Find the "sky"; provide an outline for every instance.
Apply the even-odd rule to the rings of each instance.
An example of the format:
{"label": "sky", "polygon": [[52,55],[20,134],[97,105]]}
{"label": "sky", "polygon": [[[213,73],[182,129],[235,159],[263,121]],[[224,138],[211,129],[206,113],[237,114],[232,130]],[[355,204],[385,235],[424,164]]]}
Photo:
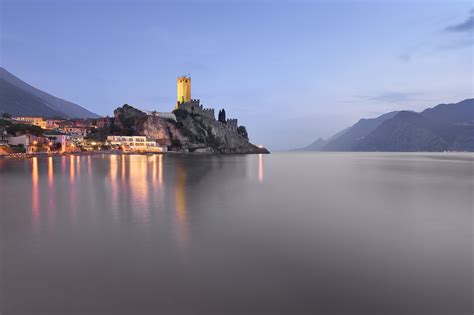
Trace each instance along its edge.
{"label": "sky", "polygon": [[252,142],[264,145],[272,150],[285,150],[306,145],[320,137],[326,138],[363,118],[375,117],[389,111],[406,109],[418,111],[443,103],[452,103],[473,97],[474,7],[470,1],[410,1],[406,0],[392,1],[323,0],[305,1],[223,1],[65,0],[47,1],[1,0],[0,49],[0,65],[26,82],[53,95],[76,103],[100,115],[112,115],[114,109],[126,103],[144,110],[171,111],[176,101],[176,76],[189,73],[192,78],[192,98],[199,98],[205,107],[225,108],[228,117],[239,118],[239,123],[246,126]]}

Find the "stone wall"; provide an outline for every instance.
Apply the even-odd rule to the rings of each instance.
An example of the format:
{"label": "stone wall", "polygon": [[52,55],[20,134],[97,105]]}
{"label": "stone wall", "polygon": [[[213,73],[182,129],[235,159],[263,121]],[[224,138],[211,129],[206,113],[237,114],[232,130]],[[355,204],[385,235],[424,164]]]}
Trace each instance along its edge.
{"label": "stone wall", "polygon": [[190,113],[199,115],[215,120],[215,118],[214,109],[203,108],[203,105],[200,104],[200,100],[196,99],[191,99],[191,101],[182,103],[183,102],[178,102],[177,104],[177,108],[185,110]]}

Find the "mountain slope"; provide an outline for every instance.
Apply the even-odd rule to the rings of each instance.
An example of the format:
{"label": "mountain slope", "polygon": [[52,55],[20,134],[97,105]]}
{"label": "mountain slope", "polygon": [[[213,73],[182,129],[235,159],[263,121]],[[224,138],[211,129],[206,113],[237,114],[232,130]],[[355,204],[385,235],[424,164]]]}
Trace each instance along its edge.
{"label": "mountain slope", "polygon": [[[0,67],[0,80],[3,81],[0,92],[1,101],[0,106],[0,111],[7,112],[13,115],[34,115],[47,117],[56,116],[60,116],[66,118],[97,118],[99,116],[76,104],[56,97],[31,86],[7,71],[5,68]],[[24,114],[26,110],[29,114]]]}
{"label": "mountain slope", "polygon": [[302,148],[290,150],[293,151],[320,151],[325,144],[327,143],[324,139],[320,138],[319,138],[307,146]]}
{"label": "mountain slope", "polygon": [[370,119],[362,119],[360,120],[346,131],[339,136],[332,140],[327,142],[322,148],[323,151],[350,151],[354,150],[357,145],[357,142],[366,136],[387,120],[393,118],[398,112],[394,111],[389,113],[384,114],[376,118]]}
{"label": "mountain slope", "polygon": [[399,113],[391,119],[386,121],[367,136],[359,141],[354,149],[356,151],[391,151],[395,152],[408,151],[474,151],[474,99],[470,99],[454,104],[442,104],[419,113],[410,112],[404,111]]}
{"label": "mountain slope", "polygon": [[19,88],[0,78],[0,113],[4,112],[19,116],[42,116],[47,117],[64,116],[63,113],[51,107],[43,100],[38,97]]}
{"label": "mountain slope", "polygon": [[434,122],[443,123],[461,123],[474,122],[474,99],[466,99],[466,100],[453,104],[441,104],[436,106],[432,108],[428,108],[421,113],[424,117]]}

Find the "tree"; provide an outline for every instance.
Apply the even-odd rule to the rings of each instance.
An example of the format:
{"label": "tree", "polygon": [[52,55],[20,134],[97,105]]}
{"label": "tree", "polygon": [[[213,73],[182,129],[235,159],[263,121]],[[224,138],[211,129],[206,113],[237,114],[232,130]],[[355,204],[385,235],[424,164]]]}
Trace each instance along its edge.
{"label": "tree", "polygon": [[218,121],[222,123],[226,123],[226,116],[225,109],[221,109],[223,110],[219,110],[218,117]]}
{"label": "tree", "polygon": [[43,135],[43,129],[39,127],[34,125],[22,124],[14,124],[6,128],[7,133],[13,135],[32,134],[36,136],[40,136]]}
{"label": "tree", "polygon": [[2,114],[3,119],[4,118],[8,118],[8,119],[12,118],[12,115],[6,112]]}
{"label": "tree", "polygon": [[239,126],[237,130],[238,134],[242,135],[242,136],[248,140],[248,134],[245,126]]}

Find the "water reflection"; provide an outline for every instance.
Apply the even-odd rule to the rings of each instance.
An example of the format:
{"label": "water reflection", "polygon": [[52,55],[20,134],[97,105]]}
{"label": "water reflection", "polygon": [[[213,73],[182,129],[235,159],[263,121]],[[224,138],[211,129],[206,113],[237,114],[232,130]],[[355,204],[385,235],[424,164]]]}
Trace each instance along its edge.
{"label": "water reflection", "polygon": [[72,220],[75,221],[76,216],[77,202],[77,198],[75,184],[75,156],[71,155],[70,158],[70,171],[69,169],[70,175],[70,206],[71,212],[70,212]]}
{"label": "water reflection", "polygon": [[37,157],[33,157],[32,160],[32,208],[33,220],[37,223],[39,216],[39,197],[38,176],[38,161]]}
{"label": "water reflection", "polygon": [[149,214],[144,212],[149,209],[148,205],[148,201],[147,168],[147,157],[142,155],[130,155],[129,160],[129,184],[132,197],[135,201],[133,207],[134,216],[143,222],[149,220]]}
{"label": "water reflection", "polygon": [[118,199],[119,193],[118,189],[118,184],[116,179],[118,170],[117,155],[110,155],[109,158],[109,171],[111,187],[112,203],[112,212],[113,210],[115,216],[119,215],[118,214]]}
{"label": "water reflection", "polygon": [[159,154],[161,155],[158,155],[159,161],[158,174],[159,184],[162,184],[163,180],[163,155]]}
{"label": "water reflection", "polygon": [[75,178],[75,171],[74,160],[74,156],[71,155],[70,158],[70,180],[71,184],[74,182]]}
{"label": "water reflection", "polygon": [[92,156],[89,156],[88,155],[87,160],[88,176],[90,177],[92,174],[91,157]]}
{"label": "water reflection", "polygon": [[178,161],[176,164],[176,171],[175,194],[176,209],[177,227],[178,239],[179,247],[182,253],[186,251],[188,239],[188,211],[187,204],[186,187],[187,175],[186,171],[182,165]]}
{"label": "water reflection", "polygon": [[49,200],[48,207],[49,209],[53,209],[55,208],[54,189],[54,172],[53,161],[53,157],[49,157],[48,160],[48,179],[49,195],[48,193]]}
{"label": "water reflection", "polygon": [[260,182],[263,182],[263,154],[259,154],[258,172],[258,177]]}
{"label": "water reflection", "polygon": [[53,188],[54,178],[53,160],[53,157],[49,157],[48,160],[48,182],[50,190]]}

